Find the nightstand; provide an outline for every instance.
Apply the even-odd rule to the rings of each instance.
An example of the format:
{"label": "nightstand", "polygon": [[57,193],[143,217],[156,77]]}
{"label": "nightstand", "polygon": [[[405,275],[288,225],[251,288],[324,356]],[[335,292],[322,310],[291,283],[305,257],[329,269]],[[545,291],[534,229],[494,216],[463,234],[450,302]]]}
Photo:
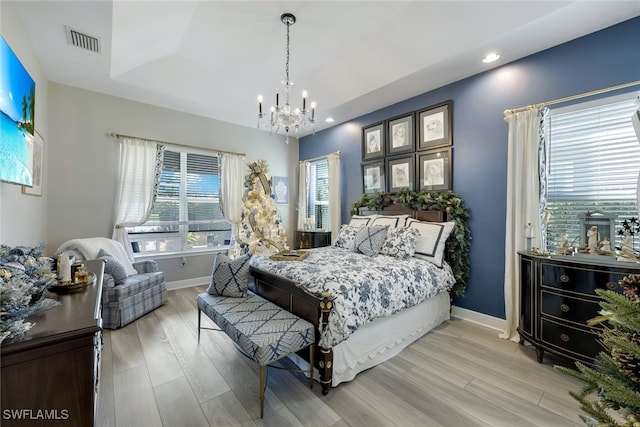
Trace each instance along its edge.
{"label": "nightstand", "polygon": [[322,247],[331,245],[331,232],[329,231],[318,230],[314,231],[307,231],[297,230],[295,233],[294,249],[308,249]]}

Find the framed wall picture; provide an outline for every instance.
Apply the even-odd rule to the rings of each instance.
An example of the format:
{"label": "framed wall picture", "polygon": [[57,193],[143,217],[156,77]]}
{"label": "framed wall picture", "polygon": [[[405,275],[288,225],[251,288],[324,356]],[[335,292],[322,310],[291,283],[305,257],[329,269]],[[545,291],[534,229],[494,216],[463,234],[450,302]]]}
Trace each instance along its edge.
{"label": "framed wall picture", "polygon": [[420,150],[435,148],[452,145],[451,118],[451,110],[452,104],[450,100],[445,103],[430,107],[417,113],[418,128],[419,130],[417,149]]}
{"label": "framed wall picture", "polygon": [[363,128],[362,141],[363,160],[375,159],[384,157],[385,153],[385,134],[384,123],[379,123],[368,127]]}
{"label": "framed wall picture", "polygon": [[271,180],[272,180],[271,186],[274,197],[276,204],[285,205],[289,204],[289,186],[288,177],[284,177],[272,176]]}
{"label": "framed wall picture", "polygon": [[22,193],[25,194],[37,196],[42,196],[42,192],[44,165],[44,138],[36,131],[34,131],[33,158],[33,184],[31,187],[22,185]]}
{"label": "framed wall picture", "polygon": [[417,186],[418,190],[435,191],[446,191],[452,189],[452,147],[447,147],[418,153],[417,154],[418,181]]}
{"label": "framed wall picture", "polygon": [[363,187],[363,192],[369,194],[377,192],[386,192],[385,168],[384,161],[377,161],[371,162],[362,165]]}
{"label": "framed wall picture", "polygon": [[406,188],[413,192],[414,187],[415,165],[415,158],[413,154],[408,156],[393,158],[387,158],[386,163],[387,179],[388,183],[387,188],[389,193],[395,193],[404,188]]}
{"label": "framed wall picture", "polygon": [[393,119],[387,121],[387,154],[396,154],[415,151],[414,122],[414,117],[413,112],[409,114]]}

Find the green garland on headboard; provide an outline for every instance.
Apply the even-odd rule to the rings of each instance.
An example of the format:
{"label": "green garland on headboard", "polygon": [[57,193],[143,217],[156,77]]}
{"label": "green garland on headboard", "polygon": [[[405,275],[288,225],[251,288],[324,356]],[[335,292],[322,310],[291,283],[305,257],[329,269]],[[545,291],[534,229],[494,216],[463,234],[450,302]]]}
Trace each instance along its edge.
{"label": "green garland on headboard", "polygon": [[446,192],[411,191],[405,189],[396,194],[383,193],[363,194],[352,205],[352,212],[356,213],[358,209],[365,207],[372,210],[380,210],[394,203],[401,204],[412,210],[446,210],[448,220],[455,220],[456,224],[448,240],[448,262],[451,267],[457,282],[452,289],[456,296],[463,296],[465,292],[470,273],[469,251],[471,242],[471,237],[468,225],[469,213],[463,200],[456,194],[450,191]]}

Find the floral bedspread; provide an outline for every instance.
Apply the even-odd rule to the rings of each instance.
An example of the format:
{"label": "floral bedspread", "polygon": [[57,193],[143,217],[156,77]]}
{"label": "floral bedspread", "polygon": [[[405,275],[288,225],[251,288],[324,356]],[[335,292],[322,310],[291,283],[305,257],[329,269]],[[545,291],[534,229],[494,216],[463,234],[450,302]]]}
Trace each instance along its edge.
{"label": "floral bedspread", "polygon": [[456,282],[447,263],[441,269],[427,261],[414,258],[405,260],[384,255],[372,257],[335,247],[324,247],[310,250],[310,255],[303,261],[272,261],[267,255],[253,256],[250,262],[253,266],[265,271],[282,276],[293,281],[318,297],[326,290],[334,297],[334,308],[330,314],[328,327],[324,330],[320,339],[320,346],[331,347],[345,340],[362,325],[378,317],[389,316],[405,308],[413,306],[441,292],[449,290]]}

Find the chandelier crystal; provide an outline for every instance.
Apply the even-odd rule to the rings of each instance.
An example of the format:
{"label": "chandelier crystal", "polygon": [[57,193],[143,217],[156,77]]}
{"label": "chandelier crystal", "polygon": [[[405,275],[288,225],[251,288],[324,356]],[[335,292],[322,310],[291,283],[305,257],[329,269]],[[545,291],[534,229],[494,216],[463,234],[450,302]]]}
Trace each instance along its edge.
{"label": "chandelier crystal", "polygon": [[296,18],[293,14],[287,13],[281,14],[281,21],[287,26],[286,39],[286,55],[285,80],[281,82],[284,86],[284,104],[280,106],[280,101],[279,92],[276,92],[276,98],[275,106],[270,107],[270,114],[267,116],[263,111],[263,97],[258,95],[258,128],[268,128],[270,133],[277,132],[282,128],[288,136],[289,132],[293,131],[297,137],[299,129],[309,128],[314,132],[313,125],[315,122],[315,102],[311,102],[311,111],[309,112],[306,107],[306,103],[307,91],[302,91],[302,108],[293,108],[290,103],[290,90],[294,83],[289,78],[289,47],[290,39],[289,32],[290,26],[296,22]]}

